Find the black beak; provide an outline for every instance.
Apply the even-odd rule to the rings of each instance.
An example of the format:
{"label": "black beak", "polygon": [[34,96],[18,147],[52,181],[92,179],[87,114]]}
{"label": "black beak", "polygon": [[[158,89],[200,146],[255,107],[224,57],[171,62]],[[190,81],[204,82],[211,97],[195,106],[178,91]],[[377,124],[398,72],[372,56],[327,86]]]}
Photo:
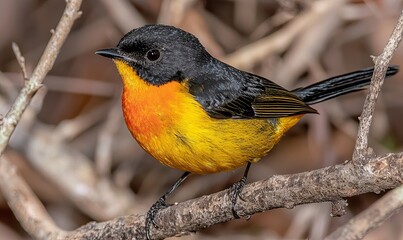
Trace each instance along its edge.
{"label": "black beak", "polygon": [[111,48],[109,49],[104,49],[96,51],[95,53],[104,57],[110,58],[113,59],[120,59],[124,60],[127,58],[120,53],[119,52],[117,48]]}

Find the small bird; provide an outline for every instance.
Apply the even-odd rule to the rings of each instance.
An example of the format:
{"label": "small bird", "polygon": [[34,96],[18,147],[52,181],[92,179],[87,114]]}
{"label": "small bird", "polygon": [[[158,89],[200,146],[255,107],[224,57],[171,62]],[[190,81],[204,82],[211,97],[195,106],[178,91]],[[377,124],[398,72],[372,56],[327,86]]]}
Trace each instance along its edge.
{"label": "small bird", "polygon": [[[113,59],[123,81],[122,106],[125,121],[130,132],[144,150],[165,165],[185,172],[177,181],[147,212],[146,223],[146,238],[151,239],[150,230],[157,212],[166,206],[166,199],[187,177],[190,173],[201,174],[208,174],[231,170],[247,165],[242,179],[230,188],[233,215],[237,219],[236,202],[246,181],[250,165],[265,156],[288,130],[298,122],[304,114],[317,113],[310,105],[352,92],[364,89],[370,82],[374,69],[370,68],[338,76],[301,88],[290,91],[265,78],[232,67],[211,56],[194,35],[172,26],[160,25],[147,25],[130,31],[122,38],[116,48],[105,49],[97,51],[99,55]],[[397,74],[398,67],[388,67],[387,76]]]}

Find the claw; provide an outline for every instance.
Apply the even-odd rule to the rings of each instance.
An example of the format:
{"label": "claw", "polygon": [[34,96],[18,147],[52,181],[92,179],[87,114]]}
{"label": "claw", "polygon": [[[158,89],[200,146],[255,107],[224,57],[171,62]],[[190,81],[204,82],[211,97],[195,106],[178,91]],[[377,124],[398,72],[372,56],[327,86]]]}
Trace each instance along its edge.
{"label": "claw", "polygon": [[[237,212],[236,207],[236,205],[239,197],[243,202],[244,200],[241,195],[240,195],[245,185],[248,173],[251,163],[249,162],[245,170],[244,175],[239,182],[234,183],[229,190],[230,198],[232,205],[231,210],[233,215],[235,219],[239,219],[240,217]],[[246,218],[244,219],[248,220],[250,219],[250,215],[248,215],[244,217]]]}
{"label": "claw", "polygon": [[145,226],[146,238],[147,240],[151,240],[151,237],[150,232],[151,226],[153,226],[158,229],[159,227],[157,223],[155,221],[155,217],[158,212],[162,209],[166,208],[168,205],[166,204],[166,200],[169,195],[187,178],[190,173],[191,172],[185,172],[175,183],[165,194],[158,199],[158,201],[153,204],[148,211],[146,215],[146,221]]}
{"label": "claw", "polygon": [[243,200],[240,196],[240,194],[242,191],[246,181],[246,178],[242,178],[239,182],[237,182],[231,186],[230,190],[230,197],[232,205],[231,209],[233,214],[234,218],[239,219],[240,217],[237,212],[236,208],[236,204],[239,197],[242,201]]}
{"label": "claw", "polygon": [[165,197],[163,196],[155,203],[154,203],[148,211],[146,217],[146,228],[145,226],[146,236],[147,240],[151,240],[150,232],[151,226],[151,225],[158,229],[159,227],[157,223],[155,221],[155,217],[158,212],[162,209],[166,208],[167,206],[165,201]]}

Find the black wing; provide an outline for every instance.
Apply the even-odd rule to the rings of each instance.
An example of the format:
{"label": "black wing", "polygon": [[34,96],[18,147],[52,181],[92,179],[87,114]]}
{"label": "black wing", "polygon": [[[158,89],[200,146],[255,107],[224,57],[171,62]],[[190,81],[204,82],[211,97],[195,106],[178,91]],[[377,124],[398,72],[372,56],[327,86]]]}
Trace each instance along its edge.
{"label": "black wing", "polygon": [[225,66],[217,71],[213,69],[209,69],[211,74],[205,74],[189,81],[189,88],[190,92],[209,114],[211,117],[218,118],[276,118],[308,113],[317,113],[317,111],[306,104],[296,95],[271,81],[253,74],[241,71],[228,66]]}

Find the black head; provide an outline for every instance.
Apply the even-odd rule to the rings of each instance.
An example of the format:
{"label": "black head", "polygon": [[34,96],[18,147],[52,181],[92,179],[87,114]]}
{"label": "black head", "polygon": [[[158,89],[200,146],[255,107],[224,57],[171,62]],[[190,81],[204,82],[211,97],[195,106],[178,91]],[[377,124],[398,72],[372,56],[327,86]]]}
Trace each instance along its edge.
{"label": "black head", "polygon": [[206,51],[197,38],[193,35],[180,29],[171,26],[161,25],[147,25],[133,30],[128,33],[121,39],[116,48],[100,50],[95,53],[109,58],[123,60],[128,64],[144,79],[154,85],[160,85],[173,80],[180,81],[188,78],[192,78],[199,68],[209,61],[210,56]]}

